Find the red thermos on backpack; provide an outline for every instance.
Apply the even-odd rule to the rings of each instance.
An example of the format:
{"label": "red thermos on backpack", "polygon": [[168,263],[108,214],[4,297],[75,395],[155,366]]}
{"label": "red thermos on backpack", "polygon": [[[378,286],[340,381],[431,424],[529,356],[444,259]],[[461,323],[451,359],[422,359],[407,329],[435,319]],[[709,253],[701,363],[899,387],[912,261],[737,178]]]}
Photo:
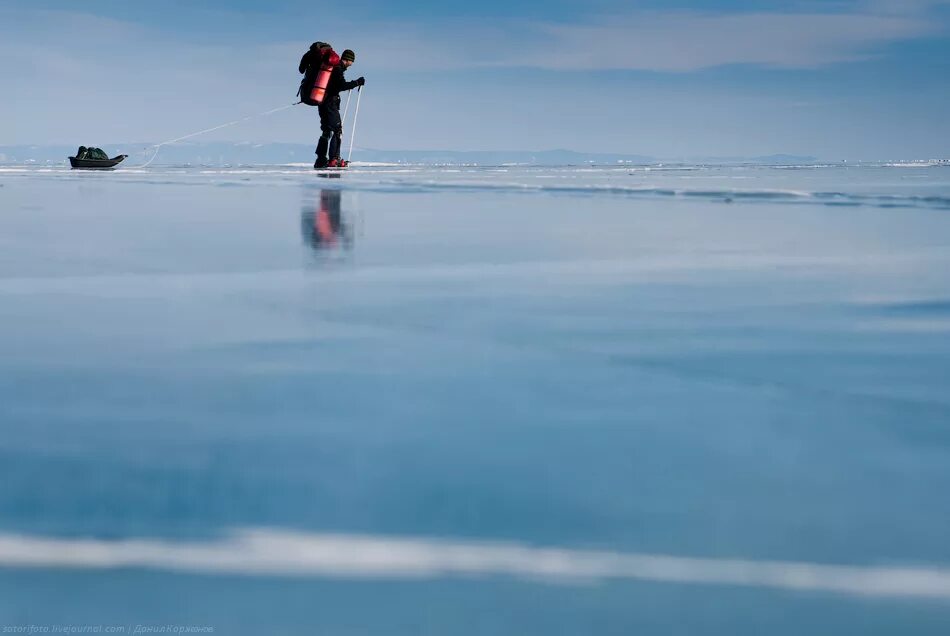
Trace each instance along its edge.
{"label": "red thermos on backpack", "polygon": [[310,93],[310,100],[316,104],[322,104],[331,75],[334,67],[340,63],[340,56],[331,49],[324,55],[323,61],[313,87]]}

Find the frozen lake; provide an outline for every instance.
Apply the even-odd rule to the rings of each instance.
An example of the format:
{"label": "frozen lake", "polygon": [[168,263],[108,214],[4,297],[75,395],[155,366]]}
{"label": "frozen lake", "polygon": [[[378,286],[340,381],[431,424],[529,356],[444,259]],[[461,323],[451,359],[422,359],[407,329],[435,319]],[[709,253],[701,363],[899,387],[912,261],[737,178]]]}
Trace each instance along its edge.
{"label": "frozen lake", "polygon": [[459,168],[363,166],[331,179],[301,167],[154,168],[97,173],[30,167],[0,167],[0,624],[201,625],[223,634],[947,634],[950,622],[950,166]]}

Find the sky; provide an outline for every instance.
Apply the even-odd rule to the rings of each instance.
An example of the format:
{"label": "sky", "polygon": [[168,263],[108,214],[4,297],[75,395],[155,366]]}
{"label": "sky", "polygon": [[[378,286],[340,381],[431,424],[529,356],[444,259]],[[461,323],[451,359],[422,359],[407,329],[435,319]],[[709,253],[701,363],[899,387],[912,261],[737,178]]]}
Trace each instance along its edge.
{"label": "sky", "polygon": [[[322,4],[313,0],[176,0],[75,2],[71,0],[5,0],[0,6],[0,73],[6,98],[0,102],[0,145],[160,142],[296,101],[299,58],[312,41],[323,40],[358,53],[348,78],[366,77],[355,135],[356,146],[381,149],[534,150],[565,148],[579,151],[641,154],[664,158],[796,154],[831,160],[947,158],[950,152],[950,0],[684,0],[650,1],[482,0],[477,3],[363,0]],[[200,140],[313,143],[320,132],[316,110],[302,105],[205,135]]]}

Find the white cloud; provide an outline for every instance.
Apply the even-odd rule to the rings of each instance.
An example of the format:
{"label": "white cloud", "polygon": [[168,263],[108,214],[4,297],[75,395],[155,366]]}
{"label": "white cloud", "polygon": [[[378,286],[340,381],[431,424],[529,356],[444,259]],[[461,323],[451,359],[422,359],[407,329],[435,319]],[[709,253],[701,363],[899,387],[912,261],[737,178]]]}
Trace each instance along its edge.
{"label": "white cloud", "polygon": [[[562,70],[605,68],[682,72],[733,64],[749,64],[783,68],[808,68],[864,59],[889,43],[940,33],[941,27],[921,14],[946,0],[871,0],[859,11],[830,13],[707,13],[691,11],[635,12],[601,17],[573,24],[536,21],[460,20],[434,23],[400,22],[352,24],[336,19],[331,40],[340,48],[356,48],[361,69],[400,71],[435,70],[487,67],[526,67]],[[249,71],[293,67],[308,42],[266,43],[243,41],[233,46],[184,44],[167,35],[133,24],[71,12],[31,12],[21,28],[3,29],[4,72],[12,72],[24,63],[38,65],[46,72],[77,70],[68,66],[81,61],[87,69],[136,69],[143,75],[227,70],[227,65],[247,67]],[[70,45],[79,32],[85,42],[103,42],[110,54]]]}
{"label": "white cloud", "polygon": [[866,59],[880,52],[887,44],[941,33],[942,27],[923,15],[933,3],[919,3],[902,11],[882,5],[860,11],[833,13],[708,13],[692,11],[636,12],[597,18],[573,24],[528,21],[518,24],[495,21],[446,22],[430,26],[407,24],[371,25],[357,33],[371,50],[367,62],[372,68],[437,70],[450,68],[519,67],[558,70],[622,69],[670,72],[684,72],[737,64],[757,65],[776,68],[811,68]]}
{"label": "white cloud", "polygon": [[733,64],[747,64],[783,68],[810,68],[865,59],[881,45],[934,33],[934,27],[923,20],[896,16],[829,14],[772,14],[768,13],[725,15],[689,13],[655,13],[578,26],[550,25],[542,28],[551,38],[544,50],[526,49],[516,55],[527,66],[568,69],[605,68],[663,71],[691,71]]}
{"label": "white cloud", "polygon": [[810,563],[706,558],[555,548],[539,548],[516,543],[462,542],[422,538],[306,533],[267,529],[243,530],[218,541],[196,542],[122,539],[118,540],[60,539],[18,535],[0,535],[0,567],[28,567],[94,569],[139,568],[198,573],[346,578],[401,579],[507,576],[525,580],[564,583],[584,583],[610,579],[799,590],[873,596],[950,599],[950,569],[906,567],[841,566]]}
{"label": "white cloud", "polygon": [[860,0],[858,9],[871,13],[875,13],[889,15],[918,15],[926,13],[938,7],[950,5],[950,0]]}
{"label": "white cloud", "polygon": [[[320,37],[357,51],[357,63],[349,76],[367,75],[369,83],[361,113],[361,143],[379,147],[536,148],[570,145],[577,139],[562,139],[578,120],[588,117],[589,104],[563,99],[551,76],[524,71],[525,90],[516,74],[465,74],[466,69],[544,69],[579,72],[563,79],[591,83],[583,71],[610,68],[683,73],[735,63],[777,68],[808,68],[863,59],[883,52],[886,44],[940,32],[941,24],[925,13],[932,3],[912,1],[915,9],[902,12],[856,0],[838,5],[838,13],[772,13],[632,12],[577,24],[482,19],[433,22],[348,22],[344,16],[333,20],[332,33],[314,32],[296,23],[269,32],[288,33],[286,41],[255,41],[244,36],[204,42],[137,24],[74,12],[0,8],[0,74],[9,98],[0,105],[0,120],[16,123],[0,129],[0,144],[55,143],[107,145],[111,142],[160,142],[295,100],[298,58],[311,40]],[[667,155],[678,142],[695,154],[762,153],[793,149],[813,154],[822,148],[799,148],[798,133],[777,144],[774,131],[794,127],[787,112],[778,120],[770,114],[780,111],[767,95],[729,93],[717,96],[699,87],[684,101],[685,92],[654,87],[639,92],[634,80],[606,85],[599,99],[605,122],[580,144],[628,151]],[[214,133],[201,139],[312,140],[319,134],[315,111],[302,108]],[[736,137],[734,130],[747,130],[750,110],[760,114],[766,135]],[[511,108],[489,128],[482,127],[486,113],[499,112],[499,95],[511,96]],[[723,124],[687,131],[690,122],[710,119],[717,111]],[[869,142],[864,128],[840,146]],[[932,130],[918,135],[932,145]],[[741,127],[728,123],[741,118]]]}

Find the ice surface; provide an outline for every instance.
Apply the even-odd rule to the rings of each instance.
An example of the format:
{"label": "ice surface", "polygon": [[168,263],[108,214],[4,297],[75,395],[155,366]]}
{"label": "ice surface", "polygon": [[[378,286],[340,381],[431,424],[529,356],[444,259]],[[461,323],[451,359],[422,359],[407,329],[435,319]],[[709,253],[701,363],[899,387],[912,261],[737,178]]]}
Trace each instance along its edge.
{"label": "ice surface", "polygon": [[[97,173],[23,167],[0,170],[0,624],[207,624],[226,634],[293,633],[947,633],[950,604],[920,594],[867,596],[853,585],[903,589],[944,585],[949,562],[950,478],[950,170],[946,166],[520,167],[358,166],[333,179],[296,165],[228,168],[162,167]],[[236,529],[252,527],[281,536],[377,537],[388,546],[436,546],[438,576],[288,576],[198,567]],[[544,576],[549,548],[577,567],[576,555],[655,555],[681,575],[641,580]],[[484,551],[451,552],[452,546],[524,545],[515,580],[503,566],[483,567]],[[91,538],[103,543],[95,569],[76,567],[77,549]],[[163,554],[194,562],[177,575],[148,567]],[[445,573],[443,549],[466,563]],[[351,565],[369,544],[338,557]],[[805,569],[770,571],[773,561]],[[840,573],[858,584],[834,587]],[[372,564],[393,554],[366,555]]]}

